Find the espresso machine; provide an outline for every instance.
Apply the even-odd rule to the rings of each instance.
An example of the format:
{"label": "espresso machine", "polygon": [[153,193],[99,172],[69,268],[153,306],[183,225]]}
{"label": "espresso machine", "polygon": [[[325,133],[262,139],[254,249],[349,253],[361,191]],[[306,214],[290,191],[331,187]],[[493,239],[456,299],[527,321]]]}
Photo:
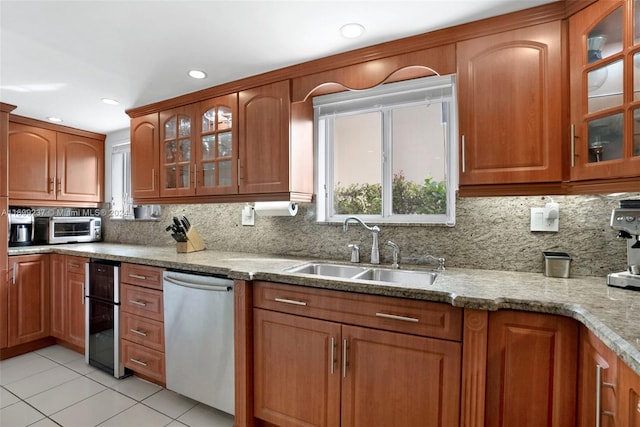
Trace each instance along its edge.
{"label": "espresso machine", "polygon": [[610,224],[613,229],[619,232],[618,237],[627,239],[627,271],[616,273],[612,273],[607,276],[607,285],[640,290],[640,199],[628,199],[620,201],[620,207],[613,209]]}
{"label": "espresso machine", "polygon": [[19,212],[9,212],[8,217],[9,226],[8,245],[11,246],[24,246],[33,244],[35,227],[34,222],[35,218],[33,213]]}

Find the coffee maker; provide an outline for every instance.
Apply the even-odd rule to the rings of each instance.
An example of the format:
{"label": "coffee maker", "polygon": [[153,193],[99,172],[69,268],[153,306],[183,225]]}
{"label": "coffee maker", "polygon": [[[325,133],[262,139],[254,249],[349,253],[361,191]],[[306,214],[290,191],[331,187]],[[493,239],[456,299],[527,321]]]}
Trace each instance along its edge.
{"label": "coffee maker", "polygon": [[35,228],[34,223],[35,218],[33,213],[21,212],[10,212],[8,215],[9,228],[8,243],[9,246],[24,246],[33,244],[34,238],[34,232]]}
{"label": "coffee maker", "polygon": [[640,199],[620,200],[620,207],[613,209],[611,220],[611,227],[619,232],[618,237],[626,239],[627,243],[627,271],[607,275],[607,284],[611,286],[621,287],[640,290]]}

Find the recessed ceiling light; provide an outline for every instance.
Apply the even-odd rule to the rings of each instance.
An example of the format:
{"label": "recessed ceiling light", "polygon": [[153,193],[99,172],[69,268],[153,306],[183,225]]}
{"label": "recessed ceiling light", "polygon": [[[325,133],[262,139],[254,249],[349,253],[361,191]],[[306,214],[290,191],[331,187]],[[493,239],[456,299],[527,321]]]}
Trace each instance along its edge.
{"label": "recessed ceiling light", "polygon": [[357,23],[349,23],[344,25],[340,28],[340,32],[343,37],[350,39],[360,37],[364,32],[366,28],[362,25]]}
{"label": "recessed ceiling light", "polygon": [[120,103],[119,101],[112,99],[106,98],[102,98],[101,101],[106,104],[111,105],[119,105]]}
{"label": "recessed ceiling light", "polygon": [[205,72],[198,70],[190,70],[188,73],[189,76],[195,79],[203,79],[207,77],[207,75]]}
{"label": "recessed ceiling light", "polygon": [[48,120],[55,123],[61,123],[64,121],[60,118],[54,117],[47,117]]}

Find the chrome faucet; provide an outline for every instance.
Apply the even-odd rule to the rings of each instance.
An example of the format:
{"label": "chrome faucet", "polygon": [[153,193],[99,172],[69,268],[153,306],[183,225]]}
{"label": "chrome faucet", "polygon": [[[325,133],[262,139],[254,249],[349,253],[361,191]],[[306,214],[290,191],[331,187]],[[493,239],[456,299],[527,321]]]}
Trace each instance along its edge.
{"label": "chrome faucet", "polygon": [[377,226],[370,227],[357,216],[348,216],[344,221],[343,226],[343,230],[346,232],[348,229],[349,221],[354,221],[360,223],[363,227],[372,232],[373,242],[372,241],[371,260],[371,264],[379,264],[378,234],[381,229]]}
{"label": "chrome faucet", "polygon": [[391,266],[392,268],[397,269],[399,268],[398,259],[400,251],[400,250],[399,246],[395,243],[390,240],[386,242],[386,245],[392,248],[393,252],[392,257],[393,255],[393,262]]}

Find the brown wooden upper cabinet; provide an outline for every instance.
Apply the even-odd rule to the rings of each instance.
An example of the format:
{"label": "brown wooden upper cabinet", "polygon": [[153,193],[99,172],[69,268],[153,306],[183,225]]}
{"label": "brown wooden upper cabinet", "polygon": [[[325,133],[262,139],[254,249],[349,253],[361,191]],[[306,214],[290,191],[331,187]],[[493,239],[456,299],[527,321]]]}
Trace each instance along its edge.
{"label": "brown wooden upper cabinet", "polygon": [[290,99],[290,81],[288,80],[214,98],[135,118],[131,120],[132,192],[134,199],[155,199],[162,202],[169,200],[228,201],[277,200],[310,201],[313,191],[313,114],[311,101],[292,103]]}
{"label": "brown wooden upper cabinet", "polygon": [[9,129],[9,204],[29,204],[38,205],[53,201],[59,202],[96,203],[102,202],[104,197],[104,140],[96,139],[64,132],[57,132],[53,130],[20,123],[10,122]]}
{"label": "brown wooden upper cabinet", "polygon": [[572,132],[571,181],[596,179],[640,176],[640,14],[633,10],[639,3],[629,0],[609,0],[597,2],[577,13],[569,19],[570,42],[571,102],[571,126]]}
{"label": "brown wooden upper cabinet", "polygon": [[132,197],[135,199],[158,198],[160,194],[159,187],[159,134],[158,113],[152,113],[144,116],[132,118],[130,127],[131,143],[131,157],[132,161],[131,174],[131,181]]}
{"label": "brown wooden upper cabinet", "polygon": [[562,66],[561,49],[561,21],[547,23],[463,41],[457,44],[458,94],[460,149],[460,185],[555,182],[562,180],[561,132],[562,128],[561,101]]}

